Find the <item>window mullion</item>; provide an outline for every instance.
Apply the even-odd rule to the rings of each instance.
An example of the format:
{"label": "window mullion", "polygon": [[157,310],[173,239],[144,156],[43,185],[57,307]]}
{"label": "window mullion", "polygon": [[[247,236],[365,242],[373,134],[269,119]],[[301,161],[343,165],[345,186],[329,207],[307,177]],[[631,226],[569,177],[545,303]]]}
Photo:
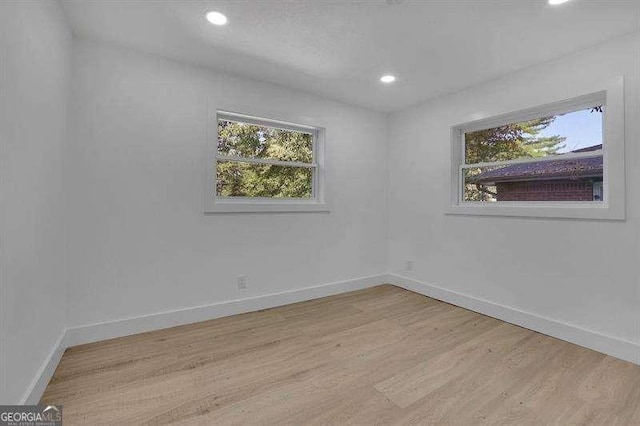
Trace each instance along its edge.
{"label": "window mullion", "polygon": [[259,158],[261,159],[243,157],[225,156],[217,155],[216,160],[219,162],[227,161],[230,162],[240,162],[256,164],[272,165],[288,167],[309,168],[313,168],[317,167],[317,163],[308,163],[267,159]]}

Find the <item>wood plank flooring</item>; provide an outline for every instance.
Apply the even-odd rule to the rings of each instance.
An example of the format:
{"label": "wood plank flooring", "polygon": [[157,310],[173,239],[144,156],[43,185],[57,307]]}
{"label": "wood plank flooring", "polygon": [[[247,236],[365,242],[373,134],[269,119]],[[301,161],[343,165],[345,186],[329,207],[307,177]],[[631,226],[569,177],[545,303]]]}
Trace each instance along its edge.
{"label": "wood plank flooring", "polygon": [[267,310],[68,348],[43,396],[41,404],[63,404],[65,425],[128,424],[429,424],[555,424],[640,425],[640,367],[548,336],[387,285]]}

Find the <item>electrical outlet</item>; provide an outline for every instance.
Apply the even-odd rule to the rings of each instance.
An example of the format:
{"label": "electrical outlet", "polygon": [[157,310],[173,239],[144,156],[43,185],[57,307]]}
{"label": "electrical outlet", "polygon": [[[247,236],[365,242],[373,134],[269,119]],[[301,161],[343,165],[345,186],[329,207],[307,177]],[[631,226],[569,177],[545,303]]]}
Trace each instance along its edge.
{"label": "electrical outlet", "polygon": [[247,283],[247,277],[244,275],[239,275],[237,279],[238,287],[240,289],[246,289]]}
{"label": "electrical outlet", "polygon": [[414,261],[412,260],[407,260],[405,266],[405,270],[408,271],[413,271],[414,263]]}

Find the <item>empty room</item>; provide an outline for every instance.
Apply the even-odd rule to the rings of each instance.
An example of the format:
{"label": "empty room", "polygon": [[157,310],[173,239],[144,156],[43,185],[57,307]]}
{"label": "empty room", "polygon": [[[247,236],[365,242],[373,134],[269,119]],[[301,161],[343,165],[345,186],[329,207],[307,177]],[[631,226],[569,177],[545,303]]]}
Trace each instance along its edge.
{"label": "empty room", "polygon": [[238,424],[640,425],[640,1],[629,0],[0,0],[0,426],[165,424],[224,425]]}

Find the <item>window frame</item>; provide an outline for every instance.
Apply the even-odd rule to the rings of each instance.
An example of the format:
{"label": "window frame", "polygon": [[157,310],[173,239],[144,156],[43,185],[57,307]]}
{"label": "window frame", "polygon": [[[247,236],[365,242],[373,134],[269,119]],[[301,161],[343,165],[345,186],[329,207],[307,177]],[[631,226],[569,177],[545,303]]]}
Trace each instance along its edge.
{"label": "window frame", "polygon": [[[328,207],[324,200],[324,129],[320,127],[294,123],[290,122],[223,110],[217,110],[215,113],[213,126],[213,164],[208,160],[208,174],[207,195],[205,201],[205,213],[238,213],[301,212],[328,212]],[[303,168],[312,169],[312,196],[308,198],[243,197],[217,196],[217,166],[219,161],[229,161]],[[217,148],[218,138],[218,126],[219,120],[226,120],[307,133],[312,135],[312,162],[308,163],[284,161],[272,159],[256,159],[241,157],[220,155]]]}
{"label": "window frame", "polygon": [[[456,125],[451,127],[451,150],[450,189],[447,202],[446,214],[570,219],[625,220],[624,121],[624,91],[623,78],[620,76],[608,82],[605,89],[518,111],[472,121]],[[491,128],[550,115],[555,115],[584,109],[597,104],[606,105],[603,115],[603,149],[594,152],[563,154],[562,159],[603,156],[603,189],[605,196],[604,201],[506,201],[484,202],[464,201],[464,179],[463,170],[472,166],[465,163],[465,133]],[[521,159],[498,162],[477,163],[472,167],[559,160],[557,157],[543,157],[534,159]]]}

